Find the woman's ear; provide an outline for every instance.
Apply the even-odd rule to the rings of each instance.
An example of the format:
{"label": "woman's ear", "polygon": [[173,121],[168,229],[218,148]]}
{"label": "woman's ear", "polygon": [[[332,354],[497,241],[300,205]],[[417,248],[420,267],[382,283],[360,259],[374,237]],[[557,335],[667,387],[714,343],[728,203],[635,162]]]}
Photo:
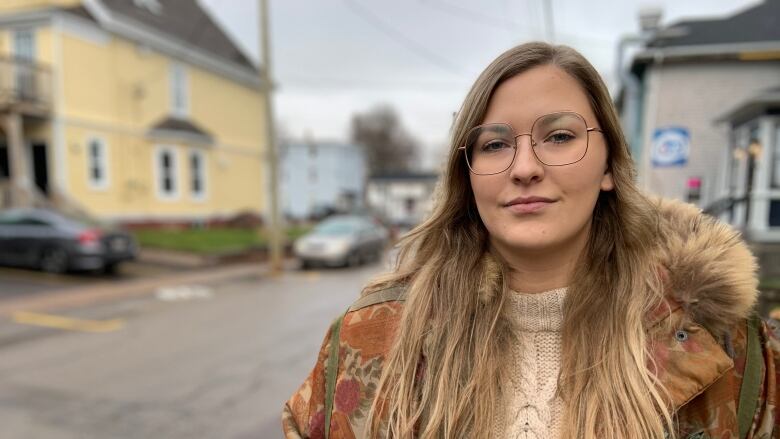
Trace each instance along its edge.
{"label": "woman's ear", "polygon": [[601,181],[600,185],[600,189],[603,191],[612,191],[614,188],[614,182],[613,180],[611,171],[607,170],[604,174]]}

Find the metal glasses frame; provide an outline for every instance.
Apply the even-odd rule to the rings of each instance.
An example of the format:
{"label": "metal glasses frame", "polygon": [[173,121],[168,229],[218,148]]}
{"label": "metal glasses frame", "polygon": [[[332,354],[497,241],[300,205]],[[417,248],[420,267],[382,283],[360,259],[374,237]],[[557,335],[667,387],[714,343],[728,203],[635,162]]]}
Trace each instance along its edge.
{"label": "metal glasses frame", "polygon": [[[576,112],[570,111],[562,111],[545,114],[540,116],[534,121],[531,127],[531,131],[526,133],[515,134],[516,132],[510,123],[497,123],[483,124],[476,126],[469,130],[469,134],[475,130],[482,127],[497,125],[504,125],[509,127],[514,136],[514,148],[512,160],[507,167],[500,171],[492,173],[477,173],[471,166],[468,156],[468,149],[469,145],[460,146],[457,150],[463,150],[466,163],[470,171],[476,175],[496,175],[504,172],[512,167],[516,158],[518,146],[517,139],[523,136],[528,136],[531,140],[532,151],[536,159],[542,164],[546,166],[556,167],[561,166],[567,166],[581,161],[587,154],[589,147],[589,134],[594,131],[603,133],[602,129],[598,127],[588,127],[587,122],[583,116]],[[536,146],[537,144],[532,135],[532,133],[538,121],[549,116],[559,114],[570,114],[575,116],[582,120],[586,128],[586,147],[582,156],[577,160],[568,163],[552,165],[546,163],[540,159],[536,152]]]}

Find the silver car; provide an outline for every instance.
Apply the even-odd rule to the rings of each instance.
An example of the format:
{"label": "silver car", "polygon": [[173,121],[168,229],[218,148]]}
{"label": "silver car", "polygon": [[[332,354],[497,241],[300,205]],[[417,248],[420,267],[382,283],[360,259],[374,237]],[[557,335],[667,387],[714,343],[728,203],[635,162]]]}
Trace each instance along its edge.
{"label": "silver car", "polygon": [[388,243],[389,233],[381,224],[367,216],[346,215],[330,216],[319,224],[309,233],[296,240],[293,247],[295,255],[300,259],[302,269],[316,264],[331,266],[356,266],[369,261],[379,260]]}

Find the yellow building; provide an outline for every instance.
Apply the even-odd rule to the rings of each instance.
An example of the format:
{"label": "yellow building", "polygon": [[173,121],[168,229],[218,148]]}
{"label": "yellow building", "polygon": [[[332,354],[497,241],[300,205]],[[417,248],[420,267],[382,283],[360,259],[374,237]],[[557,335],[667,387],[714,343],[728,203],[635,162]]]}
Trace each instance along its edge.
{"label": "yellow building", "polygon": [[196,1],[134,0],[5,0],[0,3],[0,156],[0,205],[49,203],[82,209],[97,216],[129,223],[202,221],[223,218],[245,211],[262,213],[267,195],[262,89],[257,69]]}

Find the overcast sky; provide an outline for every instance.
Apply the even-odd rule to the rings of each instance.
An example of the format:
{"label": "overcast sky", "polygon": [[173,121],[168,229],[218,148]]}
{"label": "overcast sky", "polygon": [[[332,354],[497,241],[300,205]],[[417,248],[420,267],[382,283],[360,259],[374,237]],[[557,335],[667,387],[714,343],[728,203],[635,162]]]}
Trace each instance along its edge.
{"label": "overcast sky", "polygon": [[[314,139],[348,140],[351,116],[381,103],[388,103],[397,109],[405,126],[424,147],[424,165],[429,168],[438,166],[438,155],[445,147],[453,112],[457,110],[471,83],[493,58],[518,43],[546,38],[543,0],[396,0],[392,1],[330,0],[270,0],[272,59],[272,74],[278,86],[275,96],[276,121],[286,133],[298,139],[310,134]],[[756,0],[667,0],[661,1],[551,0],[554,20],[554,41],[575,47],[594,64],[610,86],[614,85],[617,42],[621,36],[638,32],[638,13],[642,7],[657,6],[663,9],[662,25],[697,17],[718,18],[761,2]],[[200,0],[251,58],[259,58],[257,0]]]}

